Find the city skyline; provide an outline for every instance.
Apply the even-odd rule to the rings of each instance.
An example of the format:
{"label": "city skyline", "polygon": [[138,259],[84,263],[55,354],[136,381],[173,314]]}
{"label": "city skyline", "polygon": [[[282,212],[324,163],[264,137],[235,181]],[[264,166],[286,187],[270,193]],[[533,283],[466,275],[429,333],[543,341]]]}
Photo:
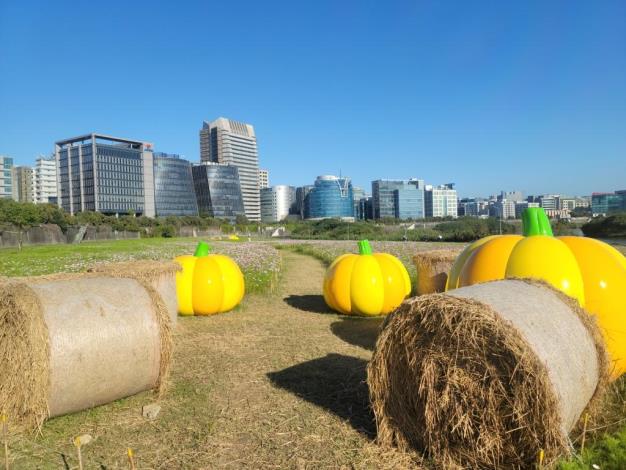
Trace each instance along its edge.
{"label": "city skyline", "polygon": [[[622,2],[526,2],[518,4],[415,2],[372,3],[323,1],[297,7],[278,1],[267,5],[244,1],[236,20],[215,21],[207,32],[206,18],[232,18],[229,5],[198,2],[152,6],[140,1],[127,4],[112,0],[104,10],[91,3],[77,10],[65,2],[23,1],[0,4],[0,103],[0,153],[14,158],[16,165],[28,164],[40,153],[50,154],[54,140],[96,129],[108,135],[135,136],[155,142],[159,150],[180,154],[193,161],[198,161],[197,125],[209,116],[223,115],[255,125],[263,167],[271,169],[274,183],[302,185],[321,173],[349,174],[356,186],[366,186],[371,179],[413,176],[440,183],[456,182],[462,196],[485,194],[504,188],[517,188],[529,194],[549,193],[586,194],[623,188],[626,174],[626,5]],[[41,73],[86,58],[97,73]],[[152,31],[168,30],[173,33],[137,35],[137,17]],[[117,34],[92,34],[114,28]]]}

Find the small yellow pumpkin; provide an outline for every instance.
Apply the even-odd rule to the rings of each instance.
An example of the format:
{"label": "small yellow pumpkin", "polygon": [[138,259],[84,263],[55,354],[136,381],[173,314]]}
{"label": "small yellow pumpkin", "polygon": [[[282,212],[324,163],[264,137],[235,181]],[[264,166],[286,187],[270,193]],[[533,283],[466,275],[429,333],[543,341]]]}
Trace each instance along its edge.
{"label": "small yellow pumpkin", "polygon": [[200,242],[193,256],[187,255],[177,257],[174,261],[180,264],[183,270],[176,273],[176,286],[179,314],[184,316],[193,315],[209,315],[229,311],[238,305],[244,296],[245,288],[243,275],[238,265],[229,257],[216,254],[209,254],[210,247],[206,242]]}
{"label": "small yellow pumpkin", "polygon": [[411,291],[411,282],[407,271],[403,264],[395,257],[386,253],[372,253],[371,246],[367,240],[361,240],[359,244],[359,254],[345,254],[338,257],[327,270],[323,286],[324,299],[330,308],[341,313],[354,315],[371,316],[387,314],[397,308]]}
{"label": "small yellow pumpkin", "polygon": [[596,315],[600,327],[603,332],[612,361],[612,377],[617,378],[626,372],[626,269],[626,258],[614,248],[607,244],[590,238],[565,236],[554,238],[547,215],[542,208],[528,208],[523,213],[523,236],[513,235],[489,236],[472,243],[458,256],[448,278],[446,290],[489,281],[515,277],[541,279],[575,299],[590,313]]}

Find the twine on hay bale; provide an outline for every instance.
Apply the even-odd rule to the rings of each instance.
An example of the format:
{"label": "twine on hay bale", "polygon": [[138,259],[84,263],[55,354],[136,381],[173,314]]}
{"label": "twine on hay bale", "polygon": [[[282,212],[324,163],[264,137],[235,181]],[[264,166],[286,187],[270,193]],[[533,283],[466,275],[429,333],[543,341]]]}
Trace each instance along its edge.
{"label": "twine on hay bale", "polygon": [[165,386],[172,355],[171,325],[166,305],[155,290],[129,278],[116,278],[93,274],[79,275],[73,274],[14,280],[0,284],[0,409],[24,426],[30,428],[38,426],[47,418],[85,409],[151,389],[162,392]]}
{"label": "twine on hay bale", "polygon": [[568,434],[575,426],[584,410],[599,401],[608,379],[608,360],[602,336],[593,319],[573,300],[541,283],[518,280],[503,280],[410,299],[387,318],[368,369],[368,381],[380,444],[424,452],[442,465],[475,468],[512,468],[533,466],[541,448],[548,462],[572,450]]}
{"label": "twine on hay bale", "polygon": [[416,291],[417,295],[423,295],[433,293],[444,292],[448,275],[460,251],[457,249],[442,249],[440,250],[425,251],[417,253],[413,258],[417,273]]}

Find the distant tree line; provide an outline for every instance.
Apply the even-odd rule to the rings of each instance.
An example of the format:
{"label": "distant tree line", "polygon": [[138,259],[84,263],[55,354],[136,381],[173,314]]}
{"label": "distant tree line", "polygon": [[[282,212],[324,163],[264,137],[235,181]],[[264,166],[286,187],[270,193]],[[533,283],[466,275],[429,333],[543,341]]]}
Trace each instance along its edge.
{"label": "distant tree line", "polygon": [[424,228],[416,224],[410,229],[405,225],[401,226],[395,218],[392,224],[385,223],[385,221],[366,221],[346,222],[339,219],[327,219],[316,221],[307,221],[288,224],[288,228],[292,238],[307,239],[361,239],[366,238],[371,240],[444,241],[471,241],[491,234],[508,233],[513,233],[517,230],[514,225],[494,219],[482,219],[470,217],[461,217],[461,218],[442,221],[431,227]]}
{"label": "distant tree line", "polygon": [[238,216],[234,226],[227,220],[203,216],[174,216],[153,218],[128,214],[117,217],[96,212],[87,211],[71,215],[55,205],[49,204],[38,204],[17,202],[10,199],[0,198],[0,226],[11,226],[17,228],[21,233],[32,227],[42,224],[57,224],[65,234],[68,227],[85,225],[96,226],[109,226],[112,230],[123,231],[140,232],[143,236],[162,237],[172,237],[177,235],[181,227],[194,227],[201,230],[213,228],[220,230],[225,233],[253,231],[257,231],[257,224],[250,224],[244,216]]}
{"label": "distant tree line", "polygon": [[582,226],[582,230],[586,236],[598,238],[626,238],[626,212],[622,212],[603,217],[597,217],[592,219],[587,223]]}

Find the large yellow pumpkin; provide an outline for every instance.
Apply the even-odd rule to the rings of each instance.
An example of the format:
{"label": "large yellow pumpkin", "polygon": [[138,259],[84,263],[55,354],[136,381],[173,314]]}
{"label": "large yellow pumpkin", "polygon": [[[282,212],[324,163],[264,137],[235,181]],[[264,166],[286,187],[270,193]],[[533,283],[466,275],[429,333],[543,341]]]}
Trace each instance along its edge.
{"label": "large yellow pumpkin", "polygon": [[200,242],[193,256],[187,255],[177,257],[175,260],[183,269],[176,274],[176,285],[179,314],[184,316],[191,315],[210,315],[231,310],[240,303],[244,295],[245,288],[243,275],[237,264],[230,258],[224,255],[210,254],[208,244]]}
{"label": "large yellow pumpkin", "polygon": [[392,311],[401,304],[404,299],[411,291],[411,282],[407,271],[403,264],[395,257],[386,253],[373,253],[368,240],[361,240],[359,244],[359,254],[345,254],[338,257],[327,270],[323,285],[324,299],[330,308],[341,313],[355,315],[372,316],[386,314]]}
{"label": "large yellow pumpkin", "polygon": [[612,374],[614,379],[626,372],[626,258],[616,249],[605,243],[585,237],[553,237],[549,221],[542,208],[530,208],[523,212],[523,235],[506,235],[485,237],[469,245],[458,257],[449,274],[446,290],[478,283],[512,277],[541,279],[575,299],[589,312],[597,316],[598,323],[603,332],[613,364]]}

